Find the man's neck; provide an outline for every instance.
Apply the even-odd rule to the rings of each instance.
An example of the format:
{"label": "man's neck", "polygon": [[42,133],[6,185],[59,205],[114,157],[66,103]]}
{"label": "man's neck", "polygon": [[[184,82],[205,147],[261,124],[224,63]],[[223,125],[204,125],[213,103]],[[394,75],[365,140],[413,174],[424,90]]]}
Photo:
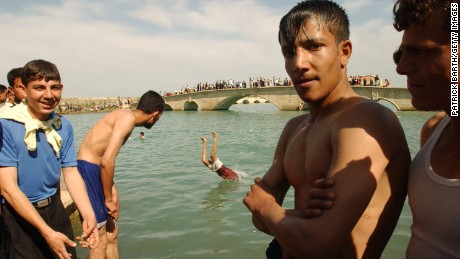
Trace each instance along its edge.
{"label": "man's neck", "polygon": [[344,104],[348,103],[349,99],[352,97],[356,97],[358,96],[347,82],[346,84],[342,84],[336,87],[330,94],[320,101],[316,103],[309,103],[310,115],[313,120],[320,116],[325,116],[328,114],[334,113],[342,108]]}
{"label": "man's neck", "polygon": [[30,115],[33,119],[36,119],[42,121],[48,121],[52,116],[53,112],[52,112],[49,114],[36,114],[32,113],[29,107],[28,108],[27,110]]}

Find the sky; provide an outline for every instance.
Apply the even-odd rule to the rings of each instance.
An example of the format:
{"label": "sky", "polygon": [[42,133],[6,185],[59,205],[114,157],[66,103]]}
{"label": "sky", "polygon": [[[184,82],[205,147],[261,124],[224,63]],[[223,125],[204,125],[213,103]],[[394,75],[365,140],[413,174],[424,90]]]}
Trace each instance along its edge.
{"label": "sky", "polygon": [[[287,78],[277,36],[279,21],[299,0],[0,0],[0,31],[2,35],[0,42],[0,84],[8,85],[6,75],[12,68],[21,67],[31,60],[42,59],[52,62],[58,67],[64,87],[63,97],[136,97],[149,90],[164,93],[195,85],[200,82],[213,82],[220,80],[250,81],[248,77]],[[388,78],[395,87],[405,87],[405,77],[397,74],[391,55],[400,43],[402,35],[392,27],[392,16],[393,0],[336,0],[349,14],[353,52],[348,68],[348,75],[377,75],[381,78]]]}

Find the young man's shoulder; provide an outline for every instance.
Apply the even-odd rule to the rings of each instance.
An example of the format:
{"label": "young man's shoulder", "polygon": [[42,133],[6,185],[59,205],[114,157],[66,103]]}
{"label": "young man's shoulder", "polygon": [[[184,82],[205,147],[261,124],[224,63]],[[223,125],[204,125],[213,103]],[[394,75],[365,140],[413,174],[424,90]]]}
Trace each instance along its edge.
{"label": "young man's shoulder", "polygon": [[112,111],[104,115],[99,121],[102,122],[113,124],[117,121],[122,121],[128,119],[134,118],[134,117],[131,110],[121,109],[117,109],[119,110]]}
{"label": "young man's shoulder", "polygon": [[447,116],[445,112],[440,112],[435,114],[431,117],[424,123],[423,128],[434,130],[445,117],[446,116]]}
{"label": "young man's shoulder", "polygon": [[360,98],[354,105],[350,105],[346,112],[356,115],[377,119],[397,119],[396,114],[391,110],[375,101],[365,98]]}
{"label": "young man's shoulder", "polygon": [[439,112],[434,115],[427,120],[422,127],[421,132],[421,144],[423,145],[428,139],[441,122],[447,115],[445,112]]}
{"label": "young man's shoulder", "polygon": [[105,116],[104,115],[104,119],[111,120],[109,119],[118,120],[123,120],[135,118],[132,110],[122,109],[118,109],[120,110],[116,110],[109,113]]}
{"label": "young man's shoulder", "polygon": [[305,122],[311,116],[308,114],[303,114],[292,118],[286,123],[285,128],[294,128],[298,127],[301,123]]}
{"label": "young man's shoulder", "polygon": [[335,122],[339,126],[336,128],[361,128],[365,130],[370,134],[375,134],[379,132],[388,137],[393,134],[403,135],[403,130],[399,121],[395,113],[391,110],[375,101],[368,99],[363,99],[358,101],[347,109]]}
{"label": "young man's shoulder", "polygon": [[0,134],[4,134],[4,133],[9,131],[13,133],[17,133],[18,134],[24,130],[22,130],[20,129],[24,129],[24,124],[21,123],[13,120],[2,118],[0,118]]}
{"label": "young man's shoulder", "polygon": [[304,114],[300,115],[290,119],[285,125],[280,137],[280,139],[287,139],[299,128],[302,123],[306,122],[310,115],[308,114]]}

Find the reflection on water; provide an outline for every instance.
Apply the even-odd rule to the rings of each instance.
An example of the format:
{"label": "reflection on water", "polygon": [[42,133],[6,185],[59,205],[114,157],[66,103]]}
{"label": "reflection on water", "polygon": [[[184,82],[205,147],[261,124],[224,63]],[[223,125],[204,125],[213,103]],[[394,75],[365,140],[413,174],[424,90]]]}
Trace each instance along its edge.
{"label": "reflection on water", "polygon": [[[216,238],[220,238],[224,235],[225,227],[225,213],[227,213],[225,209],[226,202],[232,202],[228,197],[228,193],[231,192],[237,191],[240,183],[236,181],[222,180],[217,187],[214,188],[209,191],[204,198],[203,201],[204,208],[203,209],[204,215],[209,225],[209,230],[210,234]],[[216,247],[211,250],[215,253],[217,253],[225,249],[228,249],[228,245],[224,243],[218,243]]]}
{"label": "reflection on water", "polygon": [[220,234],[219,229],[221,229],[224,223],[222,214],[223,212],[224,203],[229,201],[228,196],[228,192],[232,192],[238,190],[239,182],[235,181],[222,180],[217,187],[210,190],[207,194],[203,201],[204,206],[205,204],[204,210],[205,216],[208,222],[210,223],[211,233],[219,235]]}

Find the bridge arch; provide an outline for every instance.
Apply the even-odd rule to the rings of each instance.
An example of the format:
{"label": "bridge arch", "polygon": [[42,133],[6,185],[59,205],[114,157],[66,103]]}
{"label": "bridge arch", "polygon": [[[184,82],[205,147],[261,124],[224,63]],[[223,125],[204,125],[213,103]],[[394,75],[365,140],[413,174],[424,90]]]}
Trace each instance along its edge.
{"label": "bridge arch", "polygon": [[250,95],[242,98],[237,101],[238,104],[243,104],[260,103],[270,103],[270,101],[263,97],[258,95]]}
{"label": "bridge arch", "polygon": [[167,103],[165,103],[164,110],[167,111],[173,111],[173,108]]}
{"label": "bridge arch", "polygon": [[279,104],[276,103],[276,101],[274,101],[267,97],[262,95],[257,95],[257,96],[266,100],[270,103],[277,107],[279,110],[283,110],[282,109]]}
{"label": "bridge arch", "polygon": [[237,101],[245,97],[252,96],[256,96],[266,100],[267,101],[275,106],[279,109],[281,110],[280,106],[268,98],[262,95],[241,94],[236,94],[238,95],[229,96],[229,97],[225,99],[217,105],[216,104],[215,110],[227,110],[233,105],[237,103]]}
{"label": "bridge arch", "polygon": [[392,100],[387,98],[378,98],[376,101],[380,103],[382,103],[382,101],[388,103],[389,103],[396,108],[397,111],[401,111],[401,108],[398,106],[399,105]]}
{"label": "bridge arch", "polygon": [[198,110],[199,108],[199,104],[196,102],[192,100],[191,100],[184,102],[183,110],[188,111],[194,110]]}
{"label": "bridge arch", "polygon": [[235,95],[229,96],[229,97],[224,99],[215,106],[215,110],[227,110],[240,99],[245,97],[247,95],[237,94]]}

